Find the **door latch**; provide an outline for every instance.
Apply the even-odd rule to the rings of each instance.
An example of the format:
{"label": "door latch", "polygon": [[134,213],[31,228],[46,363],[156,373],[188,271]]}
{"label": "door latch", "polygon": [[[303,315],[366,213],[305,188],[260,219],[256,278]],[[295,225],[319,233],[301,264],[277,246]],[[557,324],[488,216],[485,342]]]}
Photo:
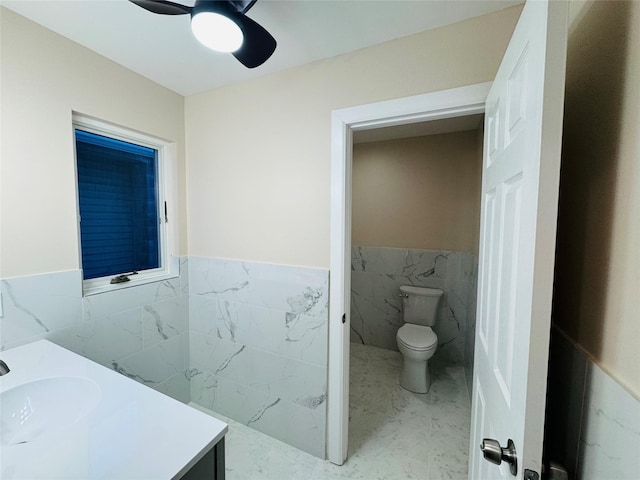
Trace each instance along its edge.
{"label": "door latch", "polygon": [[524,472],[524,480],[540,480],[540,476],[539,476],[538,472],[529,469],[525,469]]}
{"label": "door latch", "polygon": [[510,438],[508,441],[507,448],[502,448],[499,443],[499,442],[493,439],[483,439],[482,443],[480,447],[481,450],[485,459],[494,464],[499,465],[504,461],[509,464],[510,473],[514,476],[517,474],[517,457],[514,443]]}

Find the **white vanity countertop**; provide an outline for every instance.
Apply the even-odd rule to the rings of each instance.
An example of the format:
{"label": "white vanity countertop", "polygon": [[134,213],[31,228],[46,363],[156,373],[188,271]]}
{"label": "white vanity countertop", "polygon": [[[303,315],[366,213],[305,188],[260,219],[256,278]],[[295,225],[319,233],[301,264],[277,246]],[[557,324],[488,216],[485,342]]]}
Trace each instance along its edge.
{"label": "white vanity countertop", "polygon": [[76,354],[45,340],[36,342],[1,352],[0,357],[10,367],[10,373],[0,377],[0,392],[40,379],[59,377],[78,377],[92,380],[99,388],[99,397],[93,409],[71,425],[53,429],[26,443],[0,445],[0,476],[3,480],[18,479],[94,479],[151,480],[180,478],[227,433],[227,425],[222,422]]}

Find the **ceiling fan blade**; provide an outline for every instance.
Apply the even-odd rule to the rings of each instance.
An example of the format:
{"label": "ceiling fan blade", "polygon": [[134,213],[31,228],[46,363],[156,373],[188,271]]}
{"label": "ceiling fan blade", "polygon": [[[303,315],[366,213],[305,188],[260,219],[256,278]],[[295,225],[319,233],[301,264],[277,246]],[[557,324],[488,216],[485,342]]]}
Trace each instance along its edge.
{"label": "ceiling fan blade", "polygon": [[164,0],[129,0],[134,4],[153,13],[167,15],[178,15],[191,13],[192,7],[187,6]]}
{"label": "ceiling fan blade", "polygon": [[247,68],[254,68],[261,65],[272,55],[276,48],[277,42],[269,32],[257,23],[249,18],[242,14],[236,14],[234,17],[244,34],[244,40],[242,46],[236,51],[231,54]]}

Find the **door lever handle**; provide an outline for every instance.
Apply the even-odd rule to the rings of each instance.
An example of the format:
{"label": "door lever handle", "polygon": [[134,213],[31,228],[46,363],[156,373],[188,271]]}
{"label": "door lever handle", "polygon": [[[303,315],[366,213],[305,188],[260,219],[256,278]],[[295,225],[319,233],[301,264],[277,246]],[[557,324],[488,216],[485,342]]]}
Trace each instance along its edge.
{"label": "door lever handle", "polygon": [[499,442],[493,439],[483,439],[482,444],[479,446],[485,459],[494,464],[499,465],[504,461],[509,464],[510,472],[514,477],[517,473],[517,457],[514,443],[510,438],[508,441],[507,448],[502,448],[499,443]]}

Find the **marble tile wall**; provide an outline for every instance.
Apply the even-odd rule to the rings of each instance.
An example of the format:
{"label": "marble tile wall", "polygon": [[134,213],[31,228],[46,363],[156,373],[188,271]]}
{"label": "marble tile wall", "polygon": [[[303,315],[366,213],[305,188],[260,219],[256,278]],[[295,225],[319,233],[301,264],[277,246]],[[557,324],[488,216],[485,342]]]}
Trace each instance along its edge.
{"label": "marble tile wall", "polygon": [[553,327],[551,340],[545,432],[545,456],[556,461],[568,469],[569,477],[584,480],[598,480],[605,479],[628,480],[637,479],[640,466],[640,401],[587,357],[584,352],[558,329]]}
{"label": "marble tile wall", "polygon": [[154,283],[83,297],[81,270],[3,279],[0,283],[5,316],[0,319],[0,346],[2,350],[40,339],[47,339],[184,402],[189,402],[190,389],[186,371],[188,363],[188,261],[185,257],[180,263],[180,277]]}
{"label": "marble tile wall", "polygon": [[440,305],[437,323],[434,330],[438,336],[439,347],[435,355],[445,362],[464,365],[468,317],[475,317],[475,288],[477,273],[477,259],[468,252],[441,251],[353,246],[352,251],[351,302],[351,341],[397,351],[395,335],[402,323],[401,302],[399,295],[399,286],[406,285],[439,288],[445,293]]}
{"label": "marble tile wall", "polygon": [[0,350],[45,338],[184,402],[194,401],[321,458],[325,456],[328,326],[328,272],[323,270],[190,257],[180,260],[180,278],[84,297],[80,270],[6,279],[0,282],[5,315],[0,319]]}
{"label": "marble tile wall", "polygon": [[585,390],[585,401],[580,439],[579,444],[577,469],[579,478],[583,480],[592,480],[610,478],[631,480],[637,479],[640,471],[640,401],[623,388],[612,378],[594,363],[588,360]]}
{"label": "marble tile wall", "polygon": [[466,285],[468,295],[467,300],[468,307],[467,312],[466,325],[464,337],[464,371],[470,400],[472,392],[473,369],[475,341],[476,323],[477,299],[478,269],[478,256],[469,253],[464,267],[469,269],[467,274],[462,275],[463,281]]}
{"label": "marble tile wall", "polygon": [[189,257],[190,293],[189,299],[190,363],[191,398],[193,402],[224,415],[321,458],[325,457],[325,433],[327,380],[328,272],[323,270],[195,257]]}
{"label": "marble tile wall", "polygon": [[[191,400],[324,459],[325,448],[328,298],[328,272],[323,270],[248,263],[192,257],[181,259],[180,278],[83,298],[79,270],[0,280],[4,314],[0,321],[0,350],[46,338],[184,402]],[[549,457],[565,465],[574,477],[588,480],[606,478],[633,479],[640,467],[640,416],[640,401],[619,385],[561,333],[554,329],[551,345],[546,449]],[[353,248],[353,288],[356,305],[352,307],[353,341],[374,340],[392,331],[395,345],[395,326],[400,310],[396,288],[403,284],[444,288],[445,297],[440,314],[447,324],[438,333],[447,343],[439,349],[440,361],[446,363],[463,361],[469,375],[473,349],[477,259],[469,253]],[[381,328],[364,324],[367,312],[381,311]]]}

